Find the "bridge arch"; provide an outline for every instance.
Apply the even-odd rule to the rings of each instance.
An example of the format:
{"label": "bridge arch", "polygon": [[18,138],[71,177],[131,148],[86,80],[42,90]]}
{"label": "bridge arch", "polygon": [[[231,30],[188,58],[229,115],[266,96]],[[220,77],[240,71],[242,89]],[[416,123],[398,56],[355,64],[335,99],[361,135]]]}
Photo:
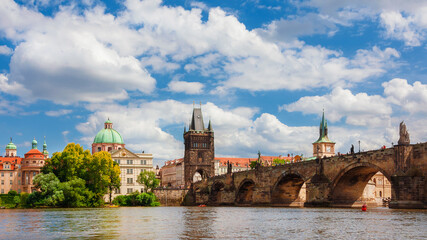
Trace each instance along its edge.
{"label": "bridge arch", "polygon": [[224,190],[225,185],[224,182],[220,181],[215,181],[212,185],[210,194],[209,198],[209,202],[215,205],[216,204],[220,204],[222,201],[222,194]]}
{"label": "bridge arch", "polygon": [[[363,194],[367,185],[369,181],[377,172],[381,172],[389,181],[391,176],[388,172],[376,165],[365,162],[360,163],[355,163],[348,166],[340,171],[331,184],[330,191],[330,199],[332,206],[341,207],[358,207],[365,203],[370,204],[370,203],[374,204],[376,199],[368,199],[363,197]],[[391,191],[394,192],[393,184],[391,184]]]}
{"label": "bridge arch", "polygon": [[238,204],[251,204],[253,201],[254,190],[255,186],[255,182],[251,179],[246,179],[241,182],[236,194],[236,201],[234,201]]}
{"label": "bridge arch", "polygon": [[275,205],[290,206],[303,206],[306,198],[305,183],[304,177],[302,177],[299,173],[289,172],[283,172],[278,178],[271,190],[271,203]]}
{"label": "bridge arch", "polygon": [[193,177],[193,183],[200,181],[203,179],[209,178],[208,177],[207,172],[205,170],[201,169],[197,169],[194,174]]}

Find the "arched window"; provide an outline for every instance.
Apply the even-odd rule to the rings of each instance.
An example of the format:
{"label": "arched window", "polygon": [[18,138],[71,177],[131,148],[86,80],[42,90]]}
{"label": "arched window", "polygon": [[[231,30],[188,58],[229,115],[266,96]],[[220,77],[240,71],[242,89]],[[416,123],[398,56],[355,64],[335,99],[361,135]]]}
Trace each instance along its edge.
{"label": "arched window", "polygon": [[101,150],[101,147],[98,147],[98,152],[102,151]]}

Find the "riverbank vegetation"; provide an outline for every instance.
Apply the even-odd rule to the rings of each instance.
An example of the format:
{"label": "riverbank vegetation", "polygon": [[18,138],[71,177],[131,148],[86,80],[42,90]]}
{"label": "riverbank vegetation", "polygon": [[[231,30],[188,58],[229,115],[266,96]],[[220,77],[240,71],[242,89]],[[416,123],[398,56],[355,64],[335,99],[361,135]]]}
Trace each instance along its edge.
{"label": "riverbank vegetation", "polygon": [[8,194],[0,194],[0,208],[12,208],[23,207],[27,207],[26,203],[29,195],[28,193],[23,193],[19,194],[15,191],[11,190]]}
{"label": "riverbank vegetation", "polygon": [[153,192],[144,193],[140,193],[136,191],[131,194],[125,195],[120,195],[116,197],[113,201],[114,206],[115,205],[122,206],[159,206],[160,204]]}
{"label": "riverbank vegetation", "polygon": [[127,195],[121,195],[117,196],[112,203],[116,205],[123,206],[159,206],[160,203],[157,198],[152,191],[155,188],[159,186],[160,180],[156,178],[155,173],[150,171],[143,171],[138,175],[137,182],[144,186],[144,192],[140,193],[137,191]]}

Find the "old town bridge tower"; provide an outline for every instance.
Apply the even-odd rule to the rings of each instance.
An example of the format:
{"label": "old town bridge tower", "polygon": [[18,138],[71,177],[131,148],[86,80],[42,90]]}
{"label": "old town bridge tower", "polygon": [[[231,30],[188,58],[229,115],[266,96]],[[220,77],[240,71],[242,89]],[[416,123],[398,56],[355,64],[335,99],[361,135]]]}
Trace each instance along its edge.
{"label": "old town bridge tower", "polygon": [[189,130],[184,129],[184,142],[185,146],[184,161],[184,179],[186,188],[190,187],[193,181],[214,176],[214,134],[210,120],[207,128],[205,128],[201,108],[193,108],[193,113],[189,127]]}

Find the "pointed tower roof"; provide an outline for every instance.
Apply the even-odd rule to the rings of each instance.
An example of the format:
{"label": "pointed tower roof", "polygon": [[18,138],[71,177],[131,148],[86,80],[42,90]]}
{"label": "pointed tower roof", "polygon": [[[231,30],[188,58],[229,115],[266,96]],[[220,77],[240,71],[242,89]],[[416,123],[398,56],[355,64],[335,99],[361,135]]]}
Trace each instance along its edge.
{"label": "pointed tower roof", "polygon": [[319,139],[315,142],[314,143],[326,142],[333,143],[328,137],[328,133],[327,120],[326,120],[324,115],[324,111],[323,110],[322,119],[320,123],[319,130]]}
{"label": "pointed tower roof", "polygon": [[211,125],[211,120],[209,120],[208,129],[208,131],[213,132],[212,123]]}
{"label": "pointed tower roof", "polygon": [[201,108],[193,108],[193,113],[190,125],[189,130],[198,131],[203,131],[205,130],[204,125],[202,113]]}
{"label": "pointed tower roof", "polygon": [[48,155],[49,154],[47,150],[46,138],[44,137],[43,152],[44,155]]}

